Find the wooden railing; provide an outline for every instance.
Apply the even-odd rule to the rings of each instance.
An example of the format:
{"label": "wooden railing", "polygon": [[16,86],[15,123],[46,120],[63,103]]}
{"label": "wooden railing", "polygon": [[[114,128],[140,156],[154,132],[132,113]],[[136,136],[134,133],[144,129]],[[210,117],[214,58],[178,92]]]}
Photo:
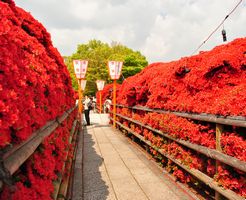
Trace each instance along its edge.
{"label": "wooden railing", "polygon": [[154,112],[162,114],[173,114],[177,116],[191,119],[196,120],[214,123],[228,125],[242,127],[246,127],[246,117],[229,117],[219,116],[211,114],[197,114],[181,112],[172,111],[168,111],[157,109],[153,109],[145,107],[139,106],[130,107],[122,105],[117,105],[118,107],[127,108],[135,110],[139,110],[149,112]]}
{"label": "wooden railing", "polygon": [[[11,178],[11,177],[20,167],[35,151],[45,138],[51,134],[55,130],[59,127],[59,125],[79,106],[76,106],[64,112],[63,115],[53,120],[46,123],[43,127],[36,131],[26,140],[20,144],[16,145],[3,154],[1,161],[1,169],[0,167],[1,172],[0,189],[2,188],[4,182],[8,182]],[[55,184],[55,190],[53,196],[54,199],[59,199],[58,193],[63,195],[66,194],[68,182],[68,177],[60,177]],[[79,122],[79,121],[75,119],[70,134],[70,143],[76,143],[76,140],[78,132],[78,128],[76,128]],[[65,162],[70,165],[69,168],[71,168],[71,162],[70,158]],[[73,154],[75,153],[76,147],[73,150]],[[63,171],[65,167],[65,163],[63,169]],[[81,125],[80,128],[81,130]]]}
{"label": "wooden railing", "polygon": [[[116,115],[117,117],[128,121],[141,127],[149,130],[169,140],[174,141],[181,145],[193,150],[217,161],[228,165],[236,169],[246,172],[246,162],[240,160],[234,157],[225,154],[221,152],[220,139],[221,133],[224,125],[228,125],[242,127],[246,127],[246,119],[243,117],[230,117],[226,118],[221,116],[217,116],[208,114],[193,114],[178,112],[172,112],[156,109],[152,109],[138,106],[132,107],[117,105],[117,107],[132,109],[132,115],[133,117],[134,110],[138,110],[148,112],[152,112],[166,114],[173,114],[177,116],[191,119],[196,120],[208,122],[216,124],[216,149],[211,149],[204,146],[199,145],[180,139],[175,138],[168,134],[154,128],[150,126],[123,115],[117,113]],[[225,189],[223,187],[219,186],[217,182],[213,179],[199,170],[190,168],[175,158],[165,152],[161,149],[154,145],[149,141],[147,140],[141,135],[135,132],[118,121],[116,121],[117,125],[136,137],[150,147],[154,149],[158,152],[163,156],[170,160],[183,169],[214,190],[215,190],[215,199],[219,199],[220,194],[224,196],[229,199],[238,200],[243,200],[244,198],[231,190]]]}
{"label": "wooden railing", "polygon": [[[55,183],[53,197],[53,199],[62,199],[66,198],[66,196],[69,184],[69,180],[71,173],[72,169],[73,161],[72,159],[68,157],[69,152],[67,152],[66,157],[66,161],[63,165],[62,172],[60,173],[64,175],[65,176],[60,176],[56,182]],[[73,123],[73,125],[70,134],[69,140],[69,144],[76,144],[79,131],[76,127],[79,122],[76,119]],[[74,149],[71,150],[73,155],[75,154],[77,145],[76,145]],[[64,169],[68,169],[69,173],[66,177],[64,171],[66,170]],[[81,128],[80,126],[79,128]]]}

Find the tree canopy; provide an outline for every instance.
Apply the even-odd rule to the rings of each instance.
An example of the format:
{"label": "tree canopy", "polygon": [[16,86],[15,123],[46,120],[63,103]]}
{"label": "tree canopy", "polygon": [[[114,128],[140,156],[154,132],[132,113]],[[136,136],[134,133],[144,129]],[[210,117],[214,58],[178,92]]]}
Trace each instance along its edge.
{"label": "tree canopy", "polygon": [[111,60],[123,61],[123,65],[122,72],[123,76],[118,80],[119,83],[123,81],[123,79],[128,77],[134,75],[142,70],[148,63],[145,57],[139,51],[135,51],[125,46],[115,42],[112,42],[111,45],[104,43],[99,40],[91,40],[86,44],[81,44],[77,46],[77,52],[68,57],[65,57],[65,62],[68,67],[69,71],[71,75],[73,87],[76,89],[78,88],[77,81],[75,77],[73,65],[72,61],[76,59],[89,60],[86,76],[87,83],[86,85],[85,94],[94,95],[97,90],[95,81],[100,79],[106,81],[107,84],[112,82],[108,74],[107,63]]}

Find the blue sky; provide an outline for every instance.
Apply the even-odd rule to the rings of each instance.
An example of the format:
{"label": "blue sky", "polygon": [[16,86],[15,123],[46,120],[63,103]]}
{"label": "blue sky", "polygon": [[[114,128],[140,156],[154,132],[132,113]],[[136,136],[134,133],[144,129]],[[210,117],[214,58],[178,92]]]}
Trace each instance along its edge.
{"label": "blue sky", "polygon": [[[42,23],[51,34],[53,43],[62,55],[70,55],[75,52],[78,44],[86,43],[92,39],[98,39],[104,42],[110,43],[114,41],[118,42],[140,52],[145,55],[150,63],[161,61],[165,62],[179,59],[180,57],[189,56],[224,18],[240,0],[64,0],[60,1],[56,0],[15,0],[17,6],[21,7],[32,14],[38,20]],[[224,27],[227,33],[228,42],[236,38],[246,36],[246,4],[244,0],[234,13],[225,22]],[[221,27],[200,50],[208,50],[223,43],[221,33]]]}

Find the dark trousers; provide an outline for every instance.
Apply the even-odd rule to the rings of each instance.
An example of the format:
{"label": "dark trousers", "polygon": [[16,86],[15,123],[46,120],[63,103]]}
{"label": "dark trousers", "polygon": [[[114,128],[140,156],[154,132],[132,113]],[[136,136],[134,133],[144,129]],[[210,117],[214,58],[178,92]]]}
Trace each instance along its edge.
{"label": "dark trousers", "polygon": [[90,125],[90,119],[89,114],[89,110],[84,110],[85,120],[86,118],[87,125]]}

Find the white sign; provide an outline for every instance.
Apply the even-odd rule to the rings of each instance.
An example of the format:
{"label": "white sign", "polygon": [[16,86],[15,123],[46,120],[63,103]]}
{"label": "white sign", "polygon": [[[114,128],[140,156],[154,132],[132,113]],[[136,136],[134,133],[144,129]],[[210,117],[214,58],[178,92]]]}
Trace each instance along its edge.
{"label": "white sign", "polygon": [[85,80],[78,80],[78,84],[80,84],[81,90],[84,91],[86,86],[86,82],[88,81]]}
{"label": "white sign", "polygon": [[81,79],[85,78],[86,72],[87,71],[88,61],[86,60],[73,60],[73,62],[75,74],[77,78],[77,79]]}
{"label": "white sign", "polygon": [[109,72],[109,76],[110,74],[111,79],[116,80],[114,79],[119,79],[119,76],[120,78],[122,68],[123,62],[119,61],[109,61],[108,64]]}
{"label": "white sign", "polygon": [[97,88],[99,91],[103,90],[105,82],[104,80],[98,80],[96,81],[97,87]]}

